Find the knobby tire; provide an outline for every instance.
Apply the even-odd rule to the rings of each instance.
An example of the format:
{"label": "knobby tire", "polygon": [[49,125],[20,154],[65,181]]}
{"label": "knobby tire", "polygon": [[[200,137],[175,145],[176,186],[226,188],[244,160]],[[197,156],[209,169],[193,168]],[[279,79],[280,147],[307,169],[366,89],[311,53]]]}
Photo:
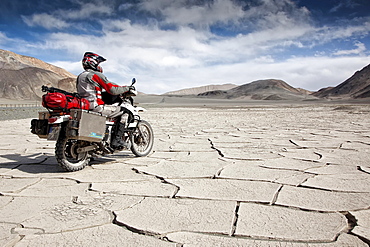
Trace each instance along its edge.
{"label": "knobby tire", "polygon": [[67,138],[65,135],[61,135],[58,139],[56,143],[55,151],[55,155],[58,163],[64,170],[71,172],[82,170],[85,166],[87,166],[90,161],[90,155],[86,152],[79,154],[77,154],[78,157],[76,158],[76,153],[74,153],[79,146],[78,144],[82,141],[80,141]]}
{"label": "knobby tire", "polygon": [[147,156],[151,151],[153,147],[154,141],[154,137],[153,130],[151,126],[148,122],[144,120],[140,120],[134,132],[131,134],[130,139],[132,145],[131,146],[131,150],[134,155],[138,157],[140,157]]}

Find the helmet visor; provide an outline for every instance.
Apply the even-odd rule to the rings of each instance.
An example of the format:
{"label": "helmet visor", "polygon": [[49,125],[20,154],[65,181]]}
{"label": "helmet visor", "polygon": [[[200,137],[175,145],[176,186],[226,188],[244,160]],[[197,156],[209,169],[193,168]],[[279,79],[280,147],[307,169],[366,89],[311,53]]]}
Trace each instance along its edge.
{"label": "helmet visor", "polygon": [[107,60],[103,57],[99,55],[92,52],[85,52],[84,57],[84,59],[89,58],[90,58],[96,61],[97,63],[98,64]]}

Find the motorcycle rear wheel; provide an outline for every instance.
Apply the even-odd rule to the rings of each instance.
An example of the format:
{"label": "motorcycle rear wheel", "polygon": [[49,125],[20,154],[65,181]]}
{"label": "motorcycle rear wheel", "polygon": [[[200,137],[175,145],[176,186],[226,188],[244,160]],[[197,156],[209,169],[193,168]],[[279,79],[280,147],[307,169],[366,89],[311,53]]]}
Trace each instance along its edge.
{"label": "motorcycle rear wheel", "polygon": [[77,153],[77,149],[81,147],[84,142],[79,140],[70,139],[64,136],[60,136],[56,142],[55,153],[56,158],[59,165],[65,170],[71,172],[82,170],[90,161],[91,156],[87,152]]}
{"label": "motorcycle rear wheel", "polygon": [[138,157],[146,156],[151,152],[154,142],[154,137],[153,130],[151,126],[148,122],[144,120],[140,120],[134,132],[130,135],[131,147],[131,152]]}

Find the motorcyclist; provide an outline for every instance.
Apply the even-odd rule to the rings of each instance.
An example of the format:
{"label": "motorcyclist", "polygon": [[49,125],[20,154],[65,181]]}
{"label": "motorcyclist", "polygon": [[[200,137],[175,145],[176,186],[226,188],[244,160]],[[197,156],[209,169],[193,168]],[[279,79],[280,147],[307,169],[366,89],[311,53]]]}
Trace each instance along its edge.
{"label": "motorcyclist", "polygon": [[[107,60],[99,55],[92,52],[85,52],[82,61],[82,65],[85,71],[82,72],[77,78],[77,91],[80,96],[87,99],[90,104],[90,111],[98,112],[109,117],[118,116],[123,114],[122,110],[120,106],[105,104],[102,98],[102,93],[106,92],[112,95],[118,95],[126,92],[130,90],[130,86],[120,86],[114,83],[109,81],[103,74],[103,69],[99,64]],[[124,125],[118,122],[115,128],[115,133],[111,142],[112,147],[116,148],[125,145],[122,141],[121,135],[123,131]]]}

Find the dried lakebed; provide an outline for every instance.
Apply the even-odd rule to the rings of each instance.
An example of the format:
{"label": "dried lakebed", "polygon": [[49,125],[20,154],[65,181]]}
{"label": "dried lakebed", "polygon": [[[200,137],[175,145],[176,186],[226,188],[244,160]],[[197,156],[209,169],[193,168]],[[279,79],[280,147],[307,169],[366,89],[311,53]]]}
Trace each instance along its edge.
{"label": "dried lakebed", "polygon": [[129,151],[95,159],[92,164],[82,171],[71,173],[64,172],[59,168],[53,155],[55,143],[42,140],[29,132],[30,119],[1,121],[0,168],[0,246],[115,246],[344,246],[369,246],[370,236],[370,105],[339,106],[327,104],[321,105],[262,106],[219,108],[151,108],[141,116],[151,123],[155,132],[154,152],[147,157],[135,158]]}

